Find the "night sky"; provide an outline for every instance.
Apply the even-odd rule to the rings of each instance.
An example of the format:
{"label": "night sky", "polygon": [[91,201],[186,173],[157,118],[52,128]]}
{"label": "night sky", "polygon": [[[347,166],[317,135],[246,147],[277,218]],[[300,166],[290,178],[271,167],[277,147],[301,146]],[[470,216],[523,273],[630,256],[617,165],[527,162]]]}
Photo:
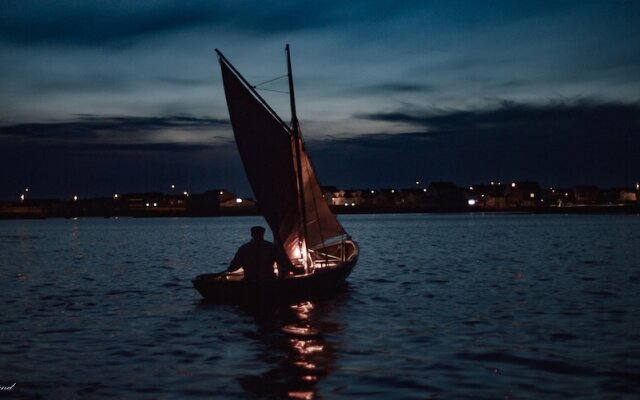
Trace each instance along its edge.
{"label": "night sky", "polygon": [[[136,191],[169,191],[170,185],[193,193],[220,187],[251,196],[232,137],[215,48],[219,48],[252,84],[286,74],[284,44],[291,45],[299,117],[309,150],[322,183],[347,188],[407,187],[445,179],[464,185],[492,181],[536,180],[545,186],[570,186],[587,183],[603,186],[634,186],[640,173],[640,1],[311,1],[307,2],[185,1],[3,1],[0,10],[0,199],[15,200],[27,186],[33,198],[107,195]],[[261,92],[287,122],[290,118],[287,95],[270,90]],[[286,80],[280,79],[261,87],[286,92]]]}

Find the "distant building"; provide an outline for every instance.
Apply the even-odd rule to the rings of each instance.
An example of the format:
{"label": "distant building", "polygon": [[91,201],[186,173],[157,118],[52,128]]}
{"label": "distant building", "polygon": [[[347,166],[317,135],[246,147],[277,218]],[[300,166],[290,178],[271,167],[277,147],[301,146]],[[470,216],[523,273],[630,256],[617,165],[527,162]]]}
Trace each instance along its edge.
{"label": "distant building", "polygon": [[572,205],[575,203],[574,195],[574,191],[572,189],[560,188],[549,188],[544,194],[544,199],[548,206],[560,207]]}
{"label": "distant building", "polygon": [[505,193],[506,189],[506,185],[492,183],[490,184],[477,184],[469,187],[467,194],[470,204],[477,208],[492,210],[498,210],[507,208],[507,202]]}
{"label": "distant building", "polygon": [[599,189],[597,186],[591,185],[582,185],[574,187],[574,196],[576,204],[585,205],[589,205],[596,204],[598,199]]}
{"label": "distant building", "polygon": [[411,208],[419,208],[426,207],[427,203],[427,189],[413,188],[408,189],[402,189],[401,192],[402,198],[402,202],[403,206]]}
{"label": "distant building", "polygon": [[195,216],[211,216],[219,214],[220,206],[219,198],[221,190],[216,189],[205,192],[201,194],[190,194],[186,203],[186,211],[188,215]]}
{"label": "distant building", "polygon": [[505,191],[505,195],[507,207],[514,208],[528,208],[539,207],[544,203],[542,194],[542,190],[540,186],[537,182],[527,181],[521,182],[514,182],[506,186]]}
{"label": "distant building", "polygon": [[464,191],[451,182],[439,181],[441,182],[433,182],[429,184],[425,193],[425,207],[429,209],[444,210],[460,210],[468,207],[468,202],[467,197]]}

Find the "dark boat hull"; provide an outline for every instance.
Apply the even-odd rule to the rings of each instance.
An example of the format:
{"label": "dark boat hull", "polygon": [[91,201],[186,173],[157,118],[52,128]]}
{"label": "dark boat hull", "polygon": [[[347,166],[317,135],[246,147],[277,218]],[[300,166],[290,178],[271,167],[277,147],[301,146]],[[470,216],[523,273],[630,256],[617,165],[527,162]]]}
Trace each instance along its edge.
{"label": "dark boat hull", "polygon": [[314,274],[297,276],[265,282],[255,282],[240,280],[227,280],[221,279],[221,274],[210,273],[198,275],[192,282],[195,289],[208,301],[220,302],[243,303],[268,302],[286,302],[310,300],[330,295],[346,283],[346,279],[353,269],[357,261],[357,256],[332,268],[316,270]]}

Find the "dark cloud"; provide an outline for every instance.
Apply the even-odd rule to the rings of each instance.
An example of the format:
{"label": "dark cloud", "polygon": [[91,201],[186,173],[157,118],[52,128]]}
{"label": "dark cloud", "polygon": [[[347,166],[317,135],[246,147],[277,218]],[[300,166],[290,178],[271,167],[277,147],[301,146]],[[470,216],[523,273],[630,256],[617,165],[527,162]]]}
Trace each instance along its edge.
{"label": "dark cloud", "polygon": [[604,103],[589,99],[582,99],[570,102],[552,102],[542,105],[532,105],[504,101],[499,107],[491,109],[464,111],[426,110],[422,112],[398,112],[361,115],[358,117],[380,121],[395,122],[403,122],[422,126],[433,132],[450,132],[454,133],[471,132],[475,135],[500,132],[514,135],[536,132],[540,135],[551,133],[567,136],[571,136],[588,134],[594,136],[605,136],[619,132],[630,133],[640,128],[640,103]]}
{"label": "dark cloud", "polygon": [[230,125],[228,120],[224,120],[209,118],[202,118],[186,115],[182,115],[155,117],[140,117],[124,116],[120,117],[87,115],[82,115],[76,120],[72,121],[37,123],[28,123],[0,126],[0,140],[21,140],[33,143],[41,142],[49,144],[53,142],[61,144],[80,143],[91,143],[98,139],[104,139],[106,134],[122,141],[144,141],[146,134],[167,129],[178,129],[187,131],[194,130],[201,130]]}
{"label": "dark cloud", "polygon": [[[640,176],[640,104],[604,103],[590,100],[533,105],[505,102],[495,108],[463,111],[428,109],[361,115],[371,120],[406,123],[414,126],[414,131],[398,134],[380,133],[340,139],[308,140],[307,144],[321,183],[348,187],[408,187],[416,181],[450,180],[462,185],[489,181],[536,180],[546,186],[564,186],[591,183],[606,187],[632,185]],[[100,142],[98,132],[108,130],[139,138],[141,133],[165,128],[208,129],[226,125],[227,121],[187,116],[147,118],[86,116],[72,124],[27,124],[0,128],[4,143],[0,150],[0,197],[14,198],[22,187],[28,185],[49,196],[65,196],[78,189],[90,195],[113,191],[165,190],[172,181],[182,182],[192,190],[204,190],[214,187],[223,187],[251,196],[235,146],[228,139],[215,145],[121,141],[114,143]],[[30,142],[25,141],[43,126],[50,128]],[[80,140],[63,141],[67,130]],[[54,138],[63,144],[51,145],[46,141]]]}
{"label": "dark cloud", "polygon": [[337,180],[336,184],[352,186],[374,186],[409,185],[416,179],[424,181],[445,179],[464,184],[501,180],[538,180],[542,184],[571,186],[582,183],[592,183],[604,186],[632,185],[640,176],[640,104],[600,103],[590,99],[566,103],[554,102],[544,105],[531,105],[507,102],[496,108],[470,111],[432,110],[371,114],[362,117],[378,121],[407,123],[415,126],[417,131],[401,134],[369,135],[348,139],[310,143],[309,148],[317,153],[317,164],[320,170],[325,169],[326,176]]}
{"label": "dark cloud", "polygon": [[409,83],[393,82],[395,83],[385,83],[374,85],[362,88],[361,91],[364,93],[372,94],[376,94],[384,96],[395,93],[427,93],[434,90],[433,86],[427,84]]}
{"label": "dark cloud", "polygon": [[3,4],[3,17],[0,21],[0,30],[3,42],[30,43],[64,43],[92,45],[113,42],[145,35],[191,27],[206,23],[214,23],[224,18],[222,13],[204,3],[179,3],[165,1],[151,2],[116,2],[102,1],[86,2],[70,1],[48,2],[14,1]]}
{"label": "dark cloud", "polygon": [[249,33],[272,34],[333,26],[356,20],[362,22],[382,20],[407,11],[407,9],[415,6],[404,1],[400,6],[396,1],[354,2],[331,1],[327,2],[291,2],[279,3],[236,1],[195,1],[185,2],[165,1],[143,2],[121,1],[74,1],[36,2],[27,0],[3,2],[3,16],[0,20],[0,41],[7,43],[30,44],[46,44],[57,43],[79,45],[114,44],[126,44],[130,40],[146,36],[206,26]]}
{"label": "dark cloud", "polygon": [[[0,127],[0,182],[0,199],[15,199],[18,193],[26,187],[31,187],[33,196],[65,198],[75,192],[84,196],[108,195],[114,192],[121,192],[166,190],[170,184],[178,184],[182,190],[203,191],[218,185],[246,190],[242,167],[230,138],[215,137],[210,134],[213,129],[230,129],[228,120],[181,115],[150,117],[81,115],[73,121],[17,124]],[[174,132],[196,132],[208,135],[198,142],[177,139],[173,142],[170,135],[156,135],[167,130]]]}

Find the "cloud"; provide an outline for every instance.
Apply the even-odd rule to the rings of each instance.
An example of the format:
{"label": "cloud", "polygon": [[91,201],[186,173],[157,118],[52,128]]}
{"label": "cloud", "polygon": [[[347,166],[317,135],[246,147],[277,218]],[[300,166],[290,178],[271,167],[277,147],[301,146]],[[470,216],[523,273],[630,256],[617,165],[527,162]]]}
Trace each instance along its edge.
{"label": "cloud", "polygon": [[407,11],[407,4],[397,5],[395,1],[355,2],[287,2],[282,4],[246,1],[220,1],[214,2],[202,1],[180,2],[161,0],[150,2],[112,1],[77,1],[37,2],[25,0],[4,2],[3,7],[3,17],[0,21],[0,42],[23,44],[49,44],[53,43],[92,46],[99,44],[123,44],[142,37],[202,27],[211,27],[247,33],[274,34],[321,28],[339,25],[356,20],[362,23],[373,20],[382,20]]}
{"label": "cloud", "polygon": [[388,83],[384,83],[368,86],[361,89],[362,92],[370,94],[376,94],[386,96],[390,94],[399,93],[401,94],[406,93],[427,93],[434,90],[434,86],[422,83],[413,83],[391,82]]}
{"label": "cloud", "polygon": [[0,22],[0,32],[2,32],[2,41],[25,44],[62,43],[80,45],[92,45],[112,42],[194,26],[205,23],[214,23],[223,19],[223,14],[214,8],[198,3],[184,3],[177,7],[177,3],[165,1],[149,2],[115,2],[105,1],[83,2],[66,1],[58,2],[43,2],[15,1],[3,5],[4,16]]}
{"label": "cloud", "polygon": [[374,113],[358,116],[369,120],[408,124],[413,130],[399,134],[370,134],[342,140],[316,141],[309,144],[310,151],[320,170],[325,169],[326,176],[339,178],[335,184],[354,186],[352,182],[361,182],[360,186],[382,186],[406,184],[416,180],[424,181],[445,179],[464,184],[468,184],[498,180],[538,180],[542,184],[571,186],[582,183],[591,183],[603,185],[629,185],[640,177],[640,103],[608,103],[590,99],[583,99],[569,102],[551,102],[541,105],[505,102],[494,108],[461,111],[432,109],[414,110],[400,110],[389,113]]}
{"label": "cloud", "polygon": [[362,114],[356,117],[387,122],[401,122],[425,128],[434,133],[448,132],[453,134],[473,131],[474,135],[499,132],[513,134],[553,132],[562,135],[580,135],[586,133],[597,136],[618,133],[629,133],[640,128],[640,102],[631,103],[600,102],[593,99],[579,99],[574,101],[566,102],[553,101],[543,105],[535,105],[504,101],[498,107],[478,110],[460,111],[425,109],[421,111],[412,110],[408,112],[401,110],[395,112]]}
{"label": "cloud", "polygon": [[[5,142],[22,143],[28,143],[38,145],[56,145],[60,146],[83,145],[90,149],[100,148],[107,150],[126,149],[176,151],[192,150],[206,146],[205,144],[185,143],[180,138],[180,132],[203,131],[228,127],[230,123],[226,120],[210,118],[203,118],[186,115],[151,117],[112,116],[81,115],[77,120],[60,122],[28,123],[0,126],[0,140]],[[176,140],[159,143],[157,133],[165,131],[175,132]],[[223,136],[216,139],[228,140]]]}

